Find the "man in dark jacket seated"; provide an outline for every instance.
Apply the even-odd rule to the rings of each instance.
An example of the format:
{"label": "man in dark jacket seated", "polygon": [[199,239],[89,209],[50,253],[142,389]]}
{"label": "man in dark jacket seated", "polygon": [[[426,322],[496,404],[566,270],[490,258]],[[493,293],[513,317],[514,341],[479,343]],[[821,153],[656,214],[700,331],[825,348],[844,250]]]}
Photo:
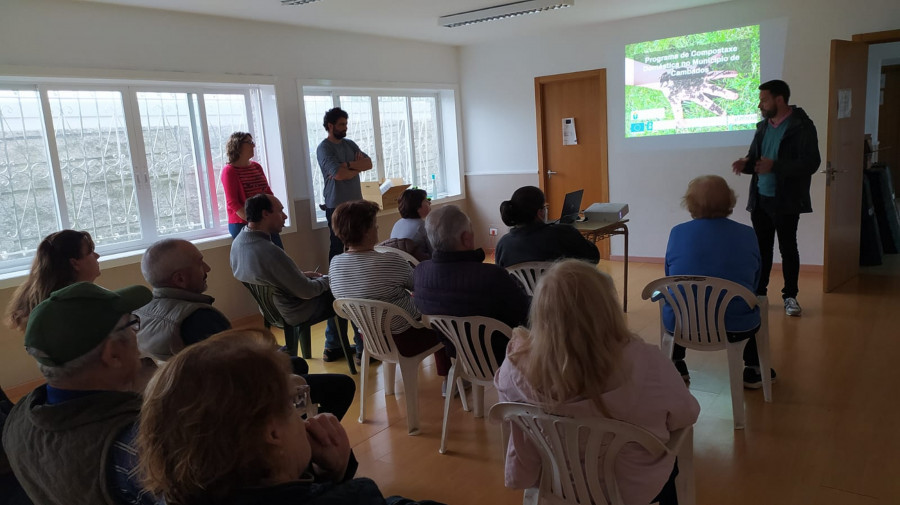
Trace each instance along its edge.
{"label": "man in dark jacket seated", "polygon": [[[431,212],[426,219],[426,232],[433,249],[432,259],[419,264],[414,271],[414,300],[417,307],[424,315],[481,316],[493,318],[513,327],[526,324],[531,300],[519,282],[503,268],[493,264],[486,264],[484,250],[474,248],[474,234],[470,219],[456,205],[447,205]],[[492,349],[499,364],[505,357],[508,339],[496,333],[491,339]]]}

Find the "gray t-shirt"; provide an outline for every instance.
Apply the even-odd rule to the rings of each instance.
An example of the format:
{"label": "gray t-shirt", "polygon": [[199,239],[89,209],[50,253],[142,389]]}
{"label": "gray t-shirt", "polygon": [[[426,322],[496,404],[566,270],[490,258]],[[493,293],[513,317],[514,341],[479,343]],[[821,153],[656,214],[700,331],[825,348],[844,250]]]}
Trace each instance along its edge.
{"label": "gray t-shirt", "polygon": [[[361,200],[362,198],[359,174],[349,180],[335,180],[334,177],[338,172],[341,163],[351,162],[356,159],[356,153],[361,151],[355,143],[348,139],[343,139],[338,143],[333,143],[326,138],[319,145],[317,149],[317,158],[324,180],[324,195],[326,208],[334,208],[347,201]],[[369,157],[364,152],[362,156]]]}

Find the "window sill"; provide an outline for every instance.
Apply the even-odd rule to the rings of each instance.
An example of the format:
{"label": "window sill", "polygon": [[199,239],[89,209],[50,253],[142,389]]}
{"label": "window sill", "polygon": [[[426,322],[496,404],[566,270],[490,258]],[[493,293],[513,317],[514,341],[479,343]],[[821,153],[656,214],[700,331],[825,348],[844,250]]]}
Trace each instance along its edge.
{"label": "window sill", "polygon": [[[465,199],[464,195],[454,195],[432,200],[432,204],[439,205],[448,204],[463,200]],[[398,208],[394,207],[386,210],[379,211],[378,216],[390,216],[395,215],[399,216],[399,212]],[[327,228],[327,221],[323,219],[324,220],[315,220],[312,225],[314,230]]]}
{"label": "window sill", "polygon": [[[122,266],[141,263],[140,262],[146,249],[139,249],[130,251],[105,255],[101,256],[100,261],[101,272],[106,269]],[[5,289],[21,285],[29,275],[30,267],[26,270],[22,270],[0,274],[0,289]],[[232,239],[229,234],[220,236],[191,240],[201,251],[224,246],[231,244]]]}

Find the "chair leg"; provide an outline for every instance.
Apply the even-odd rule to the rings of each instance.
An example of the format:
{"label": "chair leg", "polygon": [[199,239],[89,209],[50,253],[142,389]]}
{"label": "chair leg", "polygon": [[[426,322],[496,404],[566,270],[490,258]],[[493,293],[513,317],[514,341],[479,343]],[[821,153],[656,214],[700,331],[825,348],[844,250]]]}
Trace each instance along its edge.
{"label": "chair leg", "polygon": [[367,394],[366,387],[369,365],[368,352],[363,350],[360,375],[360,412],[358,422],[363,424],[364,420],[365,410],[365,405]]}
{"label": "chair leg", "polygon": [[448,389],[445,389],[444,410],[441,440],[439,451],[440,454],[445,454],[446,450],[446,439],[448,428],[448,422],[450,406],[453,395],[453,388],[455,384],[456,374],[456,360],[453,358],[453,364],[450,369],[447,378]]}
{"label": "chair leg", "polygon": [[351,375],[355,375],[357,372],[354,361],[355,352],[350,349],[348,338],[348,331],[346,325],[342,330],[340,317],[334,316],[334,323],[339,334],[339,337],[343,351],[347,360]]}
{"label": "chair leg", "polygon": [[734,429],[744,429],[743,381],[743,362],[742,353],[743,349],[746,344],[746,340],[740,342],[730,343],[726,344],[726,349],[728,357],[728,363],[733,411]]}
{"label": "chair leg", "polygon": [[300,355],[305,359],[311,359],[311,325],[301,325],[296,327],[297,337],[302,354]]}
{"label": "chair leg", "polygon": [[[484,418],[484,386],[477,384],[473,384],[472,388],[473,392],[474,412],[474,417],[479,418]],[[466,394],[463,390],[460,394]]]}
{"label": "chair leg", "polygon": [[285,324],[283,329],[284,333],[285,342],[285,346],[290,356],[298,356],[298,328],[292,325]]}
{"label": "chair leg", "polygon": [[682,444],[678,454],[678,459],[679,473],[676,479],[676,492],[679,505],[696,505],[695,486],[695,478],[693,460],[693,428],[687,434]]}
{"label": "chair leg", "polygon": [[661,333],[660,349],[667,358],[671,360],[674,348],[674,336],[664,331]]}
{"label": "chair leg", "polygon": [[763,389],[765,402],[772,402],[771,360],[770,351],[770,344],[768,327],[768,301],[767,297],[758,297],[760,309],[761,323],[760,328],[756,335],[757,349],[763,385]]}
{"label": "chair leg", "polygon": [[511,422],[505,420],[501,422],[501,442],[502,458],[505,463],[506,460],[507,453],[508,451],[509,439],[511,432]]}
{"label": "chair leg", "polygon": [[405,390],[407,413],[408,435],[419,435],[418,396],[418,375],[419,361],[412,359],[408,360],[404,359],[398,363]]}
{"label": "chair leg", "polygon": [[[462,406],[464,411],[468,412],[472,409],[469,406],[465,389],[463,380],[461,376],[457,373],[456,379],[452,385],[455,387],[459,394],[461,400]],[[450,383],[448,378],[448,384]]]}
{"label": "chair leg", "polygon": [[[385,395],[395,395],[395,375],[398,364],[392,363],[385,363],[386,366],[383,367],[384,375],[384,387]],[[367,355],[368,355],[367,350],[364,349],[363,354],[363,362],[366,363]]]}

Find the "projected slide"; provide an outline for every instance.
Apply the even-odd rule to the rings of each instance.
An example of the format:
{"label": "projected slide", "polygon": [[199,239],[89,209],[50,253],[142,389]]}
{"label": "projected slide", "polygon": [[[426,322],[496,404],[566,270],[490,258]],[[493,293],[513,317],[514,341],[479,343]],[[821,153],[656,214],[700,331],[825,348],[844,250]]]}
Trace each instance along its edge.
{"label": "projected slide", "polygon": [[726,131],[752,129],[759,118],[758,107],[760,70],[759,25],[743,27],[626,45],[625,83],[626,137]]}

